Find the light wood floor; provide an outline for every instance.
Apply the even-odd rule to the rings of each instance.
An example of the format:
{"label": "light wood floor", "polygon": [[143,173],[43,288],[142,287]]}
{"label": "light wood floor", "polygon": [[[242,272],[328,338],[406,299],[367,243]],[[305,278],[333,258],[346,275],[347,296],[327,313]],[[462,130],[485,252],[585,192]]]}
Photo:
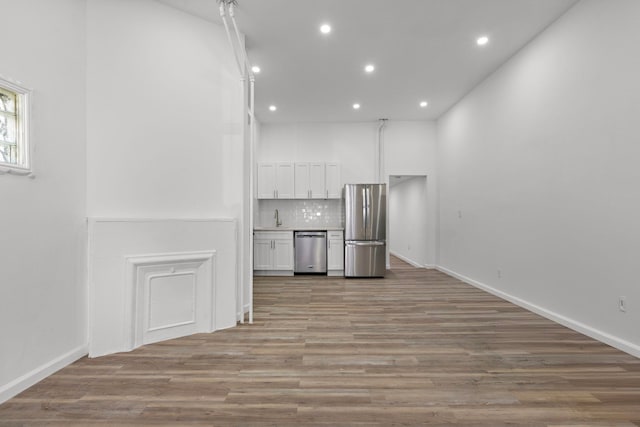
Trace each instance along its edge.
{"label": "light wood floor", "polygon": [[524,425],[529,426],[640,426],[640,360],[542,318],[435,271],[414,269],[394,258],[393,269],[384,280],[305,277],[255,279],[256,323],[225,331],[199,335],[146,346],[135,351],[96,359],[84,358],[0,406],[0,425],[200,425],[347,426],[430,425],[478,426]]}

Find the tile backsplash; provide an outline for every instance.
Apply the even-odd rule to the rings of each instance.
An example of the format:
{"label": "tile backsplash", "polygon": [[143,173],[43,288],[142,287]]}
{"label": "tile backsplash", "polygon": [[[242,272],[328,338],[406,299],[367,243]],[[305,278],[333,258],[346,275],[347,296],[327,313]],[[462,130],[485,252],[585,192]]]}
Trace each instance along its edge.
{"label": "tile backsplash", "polygon": [[279,217],[284,227],[312,227],[316,226],[341,227],[344,225],[344,203],[342,199],[319,200],[307,199],[309,200],[259,200],[256,212],[255,222],[255,226],[268,227],[275,226],[275,209],[279,210]]}

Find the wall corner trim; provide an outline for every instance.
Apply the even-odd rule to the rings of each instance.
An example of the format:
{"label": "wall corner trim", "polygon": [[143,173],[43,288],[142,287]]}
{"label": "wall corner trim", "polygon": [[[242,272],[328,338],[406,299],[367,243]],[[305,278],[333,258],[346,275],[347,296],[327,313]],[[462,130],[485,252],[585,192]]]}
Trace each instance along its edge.
{"label": "wall corner trim", "polygon": [[631,355],[640,359],[640,346],[605,332],[601,331],[590,326],[539,306],[522,299],[496,289],[483,283],[470,278],[441,266],[436,266],[436,269],[448,275],[458,279],[470,285],[494,295],[532,312],[594,339]]}
{"label": "wall corner trim", "polygon": [[35,384],[88,354],[88,345],[84,344],[66,353],[40,366],[4,385],[0,386],[0,404],[10,399]]}

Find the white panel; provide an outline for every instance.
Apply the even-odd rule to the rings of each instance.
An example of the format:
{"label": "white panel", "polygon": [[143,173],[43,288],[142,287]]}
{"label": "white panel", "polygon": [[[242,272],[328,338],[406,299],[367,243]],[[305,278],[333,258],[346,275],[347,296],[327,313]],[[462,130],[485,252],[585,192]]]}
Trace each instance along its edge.
{"label": "white panel", "polygon": [[129,290],[124,293],[130,295],[131,303],[125,302],[130,321],[124,324],[129,331],[130,349],[141,345],[184,336],[199,332],[210,332],[215,330],[215,253],[211,252],[192,253],[160,254],[126,257],[129,270]]}
{"label": "white panel", "polygon": [[148,324],[146,330],[149,331],[191,323],[195,323],[196,283],[194,273],[180,274],[152,275],[148,279]]}
{"label": "white panel", "polygon": [[341,231],[339,236],[329,236],[327,254],[327,266],[328,270],[344,270],[344,242]]}
{"label": "white panel", "polygon": [[[98,356],[115,352],[127,351],[142,343],[142,335],[136,336],[136,327],[144,318],[137,315],[137,301],[144,301],[143,286],[136,285],[145,281],[149,275],[170,274],[172,269],[176,272],[193,272],[196,278],[196,329],[203,332],[231,327],[236,324],[237,273],[236,266],[236,223],[232,220],[131,220],[99,219],[90,221],[90,243],[89,273],[91,317],[90,328],[90,357]],[[161,330],[155,332],[154,340],[170,337],[168,333]]]}

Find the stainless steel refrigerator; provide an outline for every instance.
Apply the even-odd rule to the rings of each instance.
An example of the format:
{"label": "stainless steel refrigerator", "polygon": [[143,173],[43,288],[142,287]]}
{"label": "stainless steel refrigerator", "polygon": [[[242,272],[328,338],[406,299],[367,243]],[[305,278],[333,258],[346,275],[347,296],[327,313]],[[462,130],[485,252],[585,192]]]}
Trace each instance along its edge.
{"label": "stainless steel refrigerator", "polygon": [[386,184],[345,184],[345,277],[383,277],[386,269]]}

